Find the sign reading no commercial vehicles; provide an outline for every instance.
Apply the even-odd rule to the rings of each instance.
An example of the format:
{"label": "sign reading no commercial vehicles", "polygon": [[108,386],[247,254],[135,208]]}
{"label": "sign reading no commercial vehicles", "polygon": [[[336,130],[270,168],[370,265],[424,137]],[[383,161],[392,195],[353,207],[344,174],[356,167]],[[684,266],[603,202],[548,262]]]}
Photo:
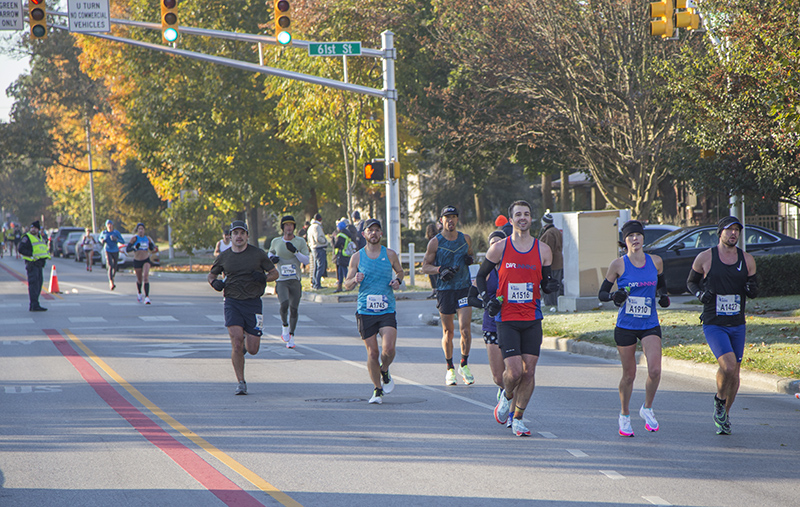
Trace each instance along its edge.
{"label": "sign reading no commercial vehicles", "polygon": [[361,55],[361,42],[329,42],[327,43],[309,43],[308,52],[309,56],[354,56]]}
{"label": "sign reading no commercial vehicles", "polygon": [[68,0],[69,26],[69,31],[82,33],[95,32],[110,32],[109,0]]}
{"label": "sign reading no commercial vehicles", "polygon": [[22,0],[0,0],[0,30],[22,30],[24,27],[23,23],[22,4]]}

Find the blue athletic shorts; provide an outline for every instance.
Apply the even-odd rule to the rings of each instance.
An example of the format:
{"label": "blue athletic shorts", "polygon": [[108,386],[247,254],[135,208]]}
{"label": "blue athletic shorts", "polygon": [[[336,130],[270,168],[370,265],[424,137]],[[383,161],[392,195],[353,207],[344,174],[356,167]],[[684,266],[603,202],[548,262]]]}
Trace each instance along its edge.
{"label": "blue athletic shorts", "polygon": [[742,362],[746,336],[746,327],[744,324],[730,327],[704,324],[703,331],[708,344],[717,359],[727,353],[732,352],[735,354],[737,362]]}
{"label": "blue athletic shorts", "polygon": [[262,308],[262,303],[261,298],[257,298],[244,300],[239,300],[226,297],[224,303],[225,327],[236,326],[242,327],[246,333],[255,336],[262,336],[261,326],[263,325]]}

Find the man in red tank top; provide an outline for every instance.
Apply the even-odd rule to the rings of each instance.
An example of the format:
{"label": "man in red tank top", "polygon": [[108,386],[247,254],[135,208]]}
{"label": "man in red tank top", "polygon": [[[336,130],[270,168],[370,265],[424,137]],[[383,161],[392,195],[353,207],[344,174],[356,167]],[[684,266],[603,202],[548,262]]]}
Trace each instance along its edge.
{"label": "man in red tank top", "polygon": [[[536,240],[530,233],[532,218],[530,205],[524,201],[515,201],[509,208],[509,220],[513,227],[513,234],[505,240],[496,243],[489,248],[476,278],[477,286],[485,305],[490,311],[490,315],[497,314],[498,341],[504,358],[505,368],[503,376],[504,390],[494,411],[496,422],[503,424],[507,422],[512,401],[516,404],[511,427],[517,436],[528,436],[530,432],[523,422],[523,415],[535,387],[535,369],[538,361],[542,340],[540,291],[550,293],[559,289],[559,282],[551,278],[552,253],[549,246]],[[499,264],[499,288],[494,298],[484,298],[486,276]]]}

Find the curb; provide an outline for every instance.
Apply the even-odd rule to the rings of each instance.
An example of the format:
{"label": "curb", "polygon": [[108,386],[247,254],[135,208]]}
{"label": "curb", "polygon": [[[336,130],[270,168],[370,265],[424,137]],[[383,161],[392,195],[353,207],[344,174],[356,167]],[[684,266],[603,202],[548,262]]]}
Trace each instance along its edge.
{"label": "curb", "polygon": [[[598,357],[618,362],[619,356],[616,348],[604,345],[589,343],[567,338],[543,337],[542,348],[563,351],[576,354]],[[800,393],[800,380],[781,377],[774,375],[742,370],[740,374],[741,385],[751,388],[784,394],[791,394]],[[711,380],[715,380],[718,367],[712,364],[700,363],[666,357],[662,357],[662,370],[678,373]],[[646,358],[642,352],[636,352],[637,362],[640,366],[646,366]],[[481,327],[473,323],[473,330],[482,334]]]}

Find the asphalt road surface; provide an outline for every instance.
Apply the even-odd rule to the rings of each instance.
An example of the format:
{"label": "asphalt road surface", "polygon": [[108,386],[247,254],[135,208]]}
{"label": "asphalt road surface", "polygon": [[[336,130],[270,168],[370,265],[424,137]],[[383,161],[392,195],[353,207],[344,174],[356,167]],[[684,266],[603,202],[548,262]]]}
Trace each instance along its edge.
{"label": "asphalt road surface", "polygon": [[264,296],[265,334],[259,354],[245,359],[249,396],[234,396],[236,382],[230,362],[230,345],[222,318],[222,297],[207,285],[204,274],[164,274],[151,278],[152,305],[137,304],[133,273],[118,274],[116,291],[110,292],[101,267],[90,273],[72,260],[55,259],[62,294],[41,299],[47,313],[29,313],[23,262],[5,257],[0,264],[0,506],[387,506],[593,506],[597,505],[800,506],[800,401],[785,395],[742,388],[731,413],[733,435],[717,436],[712,420],[714,384],[709,380],[665,372],[654,406],[661,430],[650,434],[638,416],[646,372],[640,368],[631,405],[635,438],[620,438],[617,433],[619,363],[544,349],[537,372],[537,387],[525,415],[533,436],[521,439],[494,421],[492,410],[496,400],[482,337],[475,336],[470,361],[476,384],[446,387],[440,329],[422,323],[417,315],[436,311],[432,301],[399,301],[397,355],[391,370],[397,385],[380,406],[367,404],[372,388],[365,367],[366,351],[356,331],[354,304],[301,303],[295,350],[286,349],[280,338],[277,298]]}

